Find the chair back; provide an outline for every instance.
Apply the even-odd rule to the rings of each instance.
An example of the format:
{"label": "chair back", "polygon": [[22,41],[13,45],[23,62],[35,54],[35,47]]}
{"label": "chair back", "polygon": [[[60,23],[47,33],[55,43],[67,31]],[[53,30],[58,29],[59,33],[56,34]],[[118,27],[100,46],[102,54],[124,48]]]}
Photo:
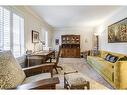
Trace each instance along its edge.
{"label": "chair back", "polygon": [[23,82],[25,78],[26,77],[24,72],[21,67],[19,63],[18,64],[12,53],[10,52],[12,51],[3,51],[1,52],[0,53],[0,89],[4,89],[15,88]]}
{"label": "chair back", "polygon": [[57,65],[58,64],[61,51],[61,46],[59,46],[59,50],[56,58],[56,64],[54,65]]}

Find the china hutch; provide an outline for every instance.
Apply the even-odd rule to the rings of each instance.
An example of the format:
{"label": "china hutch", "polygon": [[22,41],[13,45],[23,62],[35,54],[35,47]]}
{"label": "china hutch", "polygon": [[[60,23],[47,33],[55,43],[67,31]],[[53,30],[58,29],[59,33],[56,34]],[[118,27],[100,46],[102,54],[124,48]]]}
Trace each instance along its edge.
{"label": "china hutch", "polygon": [[80,56],[80,35],[62,35],[61,37],[61,41],[62,43],[61,44],[62,48],[61,57],[66,58],[79,58]]}

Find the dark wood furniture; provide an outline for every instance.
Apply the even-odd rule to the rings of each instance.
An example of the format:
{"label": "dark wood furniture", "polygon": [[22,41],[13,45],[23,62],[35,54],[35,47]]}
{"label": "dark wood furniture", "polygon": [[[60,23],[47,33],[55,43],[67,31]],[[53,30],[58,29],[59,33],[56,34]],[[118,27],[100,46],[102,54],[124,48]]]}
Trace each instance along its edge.
{"label": "dark wood furniture", "polygon": [[[55,59],[55,62],[52,62],[52,63],[54,63],[54,69],[55,69],[57,74],[58,74],[58,71],[57,68],[60,68],[61,70],[63,70],[63,68],[57,64],[59,63],[60,52],[61,53],[61,46],[59,46],[59,50],[57,55]],[[51,62],[50,63],[51,63]]]}
{"label": "dark wood furniture", "polygon": [[49,64],[44,64],[36,66],[29,67],[27,68],[23,68],[23,70],[25,73],[27,77],[42,73],[43,72],[50,72],[52,77],[52,78],[45,79],[38,81],[25,84],[19,86],[15,89],[20,89],[18,90],[23,89],[29,90],[32,89],[55,89],[56,88],[56,84],[60,83],[59,82],[59,81],[58,77],[54,77],[53,79],[52,71],[54,66],[53,62],[51,65],[51,63]]}
{"label": "dark wood furniture", "polygon": [[[76,71],[72,72],[64,73],[64,88],[67,89],[90,89],[90,85],[89,81],[86,81],[81,84],[76,84],[78,85],[74,84],[76,85],[71,85],[69,81],[71,81],[67,79],[66,76],[68,74],[77,73],[78,75],[78,71]],[[79,81],[81,80],[76,80]]]}
{"label": "dark wood furniture", "polygon": [[43,64],[35,66],[27,67],[28,68],[23,68],[23,70],[25,73],[27,77],[31,76],[42,73],[45,72],[43,73],[48,72],[52,73],[51,74],[51,77],[53,77],[53,71],[54,63],[48,63],[50,64],[46,63],[48,64]]}
{"label": "dark wood furniture", "polygon": [[64,69],[62,67],[58,65],[59,61],[59,59],[61,51],[61,46],[59,46],[59,50],[56,58],[56,62],[54,63],[54,67],[56,71],[57,75],[58,73],[57,67],[58,69],[59,67],[62,71]]}
{"label": "dark wood furniture", "polygon": [[50,60],[51,63],[52,59],[53,54],[54,56],[55,51],[50,51],[52,50],[48,51],[44,50],[46,51],[40,51],[29,54],[26,56],[27,60],[26,64],[27,63],[26,65],[27,67],[35,65],[43,64],[44,63],[48,60]]}
{"label": "dark wood furniture", "polygon": [[17,87],[17,89],[21,90],[25,89],[24,90],[39,89],[56,89],[56,84],[60,82],[59,81],[58,77],[54,77],[56,78],[52,78],[44,79],[39,81],[26,84],[22,85]]}
{"label": "dark wood furniture", "polygon": [[63,35],[61,36],[62,46],[61,44],[62,48],[61,57],[66,58],[68,57],[69,59],[69,57],[72,58],[70,57],[75,58],[79,58],[80,56],[80,35]]}

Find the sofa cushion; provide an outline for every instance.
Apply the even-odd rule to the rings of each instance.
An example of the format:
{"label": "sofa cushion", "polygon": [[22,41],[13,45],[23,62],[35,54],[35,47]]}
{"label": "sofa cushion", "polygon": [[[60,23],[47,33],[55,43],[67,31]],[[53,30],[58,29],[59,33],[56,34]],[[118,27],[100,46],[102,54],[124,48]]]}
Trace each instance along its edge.
{"label": "sofa cushion", "polygon": [[39,74],[32,76],[28,77],[24,80],[23,84],[37,81],[44,79],[51,78],[51,73],[41,73],[43,74]]}
{"label": "sofa cushion", "polygon": [[112,69],[112,67],[114,64],[108,61],[107,61],[104,59],[100,57],[88,56],[88,60],[91,60],[94,66],[99,69],[108,68],[106,69],[111,71]]}
{"label": "sofa cushion", "polygon": [[3,51],[5,52],[0,52],[0,88],[3,89],[14,88],[21,84],[25,78],[26,77],[24,72],[22,70],[21,66],[19,65],[11,52],[12,51]]}
{"label": "sofa cushion", "polygon": [[96,57],[90,56],[88,57],[89,59],[87,60],[91,60],[93,65],[97,68],[100,69],[107,68],[107,70],[112,70],[112,66],[115,65],[111,62],[107,61],[104,59],[100,57]]}
{"label": "sofa cushion", "polygon": [[95,56],[87,56],[87,59],[93,61],[104,60],[103,58]]}
{"label": "sofa cushion", "polygon": [[110,68],[111,69],[114,64],[111,62],[103,60],[97,60],[99,61],[96,61],[101,67],[102,65],[104,69],[104,67],[108,69]]}
{"label": "sofa cushion", "polygon": [[119,59],[125,56],[124,54],[116,53],[113,52],[100,50],[101,58],[105,58],[106,55],[109,54],[119,57],[117,58]]}

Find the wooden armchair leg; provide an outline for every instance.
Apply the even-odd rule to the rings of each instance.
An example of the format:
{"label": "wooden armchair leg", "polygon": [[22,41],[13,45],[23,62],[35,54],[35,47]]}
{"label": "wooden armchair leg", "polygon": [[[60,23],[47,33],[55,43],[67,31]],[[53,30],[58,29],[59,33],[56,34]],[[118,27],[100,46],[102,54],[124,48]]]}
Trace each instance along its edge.
{"label": "wooden armchair leg", "polygon": [[57,66],[58,69],[59,67],[62,71],[64,69],[60,66]]}
{"label": "wooden armchair leg", "polygon": [[56,74],[58,74],[58,71],[56,67],[55,66]]}
{"label": "wooden armchair leg", "polygon": [[57,68],[60,68],[62,70],[64,69],[60,66],[56,66],[54,67],[56,71],[56,74],[58,74],[58,72]]}

